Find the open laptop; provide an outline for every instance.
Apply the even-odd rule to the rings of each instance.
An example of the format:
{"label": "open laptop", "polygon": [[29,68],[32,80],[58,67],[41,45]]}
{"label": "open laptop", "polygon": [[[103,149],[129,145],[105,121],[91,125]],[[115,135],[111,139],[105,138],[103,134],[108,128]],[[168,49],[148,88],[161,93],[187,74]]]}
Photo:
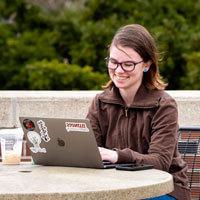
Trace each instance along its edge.
{"label": "open laptop", "polygon": [[95,137],[88,119],[69,119],[53,118],[31,117],[20,117],[19,119],[32,157],[35,164],[43,165],[56,166],[83,167],[92,168],[114,168],[117,164],[102,162],[100,154],[97,145]]}

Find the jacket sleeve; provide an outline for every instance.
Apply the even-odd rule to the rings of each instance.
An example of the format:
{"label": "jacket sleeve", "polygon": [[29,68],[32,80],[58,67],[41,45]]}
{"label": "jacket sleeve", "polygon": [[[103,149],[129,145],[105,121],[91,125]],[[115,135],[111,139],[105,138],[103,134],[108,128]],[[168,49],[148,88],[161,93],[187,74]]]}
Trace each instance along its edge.
{"label": "jacket sleeve", "polygon": [[163,170],[168,171],[171,164],[175,149],[177,147],[178,135],[178,116],[177,105],[174,99],[170,98],[164,98],[166,99],[161,99],[158,108],[153,115],[152,120],[150,125],[151,137],[148,152],[148,154],[142,154],[127,148],[118,151],[118,162],[134,162],[138,164],[152,164],[155,168]]}
{"label": "jacket sleeve", "polygon": [[93,100],[89,108],[86,118],[88,118],[89,119],[95,136],[97,143],[98,146],[103,146],[102,141],[103,143],[102,138],[102,134],[101,129],[99,124],[98,113],[99,115],[98,110],[98,93]]}

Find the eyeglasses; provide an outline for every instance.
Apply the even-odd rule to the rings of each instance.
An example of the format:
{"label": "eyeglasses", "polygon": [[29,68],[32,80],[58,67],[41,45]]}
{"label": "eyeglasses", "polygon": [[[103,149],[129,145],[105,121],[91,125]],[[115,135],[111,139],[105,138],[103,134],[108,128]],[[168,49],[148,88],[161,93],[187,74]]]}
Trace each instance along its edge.
{"label": "eyeglasses", "polygon": [[110,58],[107,57],[106,59],[105,57],[107,65],[109,69],[116,70],[120,65],[122,69],[126,72],[130,72],[134,70],[136,65],[143,62],[143,60],[138,62],[128,61],[122,62],[118,62],[114,59]]}

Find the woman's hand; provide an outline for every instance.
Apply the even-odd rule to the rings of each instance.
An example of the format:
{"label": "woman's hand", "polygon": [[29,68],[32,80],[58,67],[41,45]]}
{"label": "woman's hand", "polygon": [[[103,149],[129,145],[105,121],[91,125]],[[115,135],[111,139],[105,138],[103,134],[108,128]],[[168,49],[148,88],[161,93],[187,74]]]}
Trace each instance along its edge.
{"label": "woman's hand", "polygon": [[102,147],[98,147],[99,149],[102,160],[109,161],[112,163],[116,163],[118,159],[118,153],[116,151],[107,149]]}

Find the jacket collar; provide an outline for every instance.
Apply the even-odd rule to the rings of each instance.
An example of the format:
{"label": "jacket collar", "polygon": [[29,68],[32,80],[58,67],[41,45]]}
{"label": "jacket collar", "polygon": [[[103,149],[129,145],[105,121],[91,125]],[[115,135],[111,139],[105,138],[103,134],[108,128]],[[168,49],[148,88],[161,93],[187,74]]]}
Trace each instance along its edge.
{"label": "jacket collar", "polygon": [[[146,88],[142,83],[141,85],[136,93],[135,97],[130,107],[133,108],[151,108],[156,107],[159,105],[159,101],[163,94],[163,90],[150,90]],[[126,105],[123,99],[120,94],[119,89],[113,85],[113,87],[109,89],[106,89],[99,97],[100,100],[106,103],[115,104],[117,104],[126,107]]]}

